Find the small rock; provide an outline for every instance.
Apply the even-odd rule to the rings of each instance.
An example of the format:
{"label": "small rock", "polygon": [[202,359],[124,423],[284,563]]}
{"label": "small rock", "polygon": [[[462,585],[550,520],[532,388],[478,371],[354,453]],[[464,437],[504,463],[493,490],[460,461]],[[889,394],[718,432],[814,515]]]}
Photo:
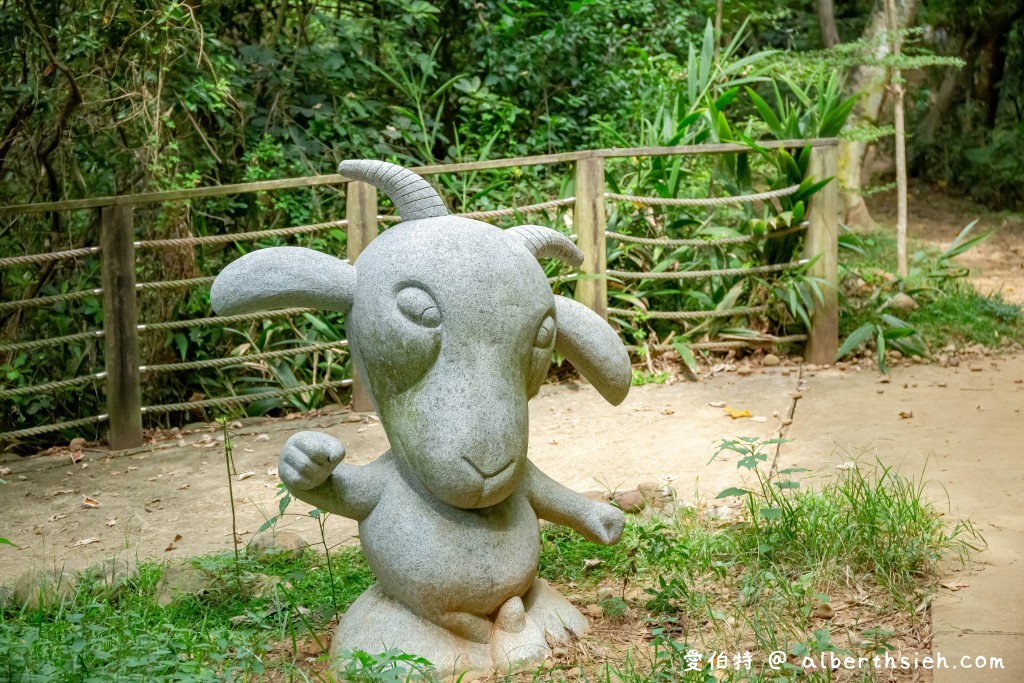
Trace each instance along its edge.
{"label": "small rock", "polygon": [[882,384],[887,384],[891,383],[891,378],[887,375],[882,375],[877,381],[877,383]]}
{"label": "small rock", "polygon": [[745,364],[736,369],[737,374],[741,376],[747,376],[752,374],[752,369],[749,365]]}
{"label": "small rock", "polygon": [[947,382],[943,381],[944,382],[940,382],[936,385],[940,388],[946,388],[947,386]]}
{"label": "small rock", "polygon": [[606,586],[602,586],[597,589],[596,596],[598,602],[602,602],[606,600],[610,599],[616,596],[616,592],[613,588]]}
{"label": "small rock", "polygon": [[656,482],[649,482],[644,482],[637,485],[637,491],[639,492],[648,498],[652,498],[657,495],[661,486]]}
{"label": "small rock", "polygon": [[835,615],[835,610],[829,603],[822,603],[815,609],[814,616],[823,619],[832,619]]}
{"label": "small rock", "polygon": [[361,415],[356,413],[350,412],[346,418],[347,422],[356,423],[363,422],[363,419]]}
{"label": "small rock", "polygon": [[608,503],[610,497],[606,491],[590,490],[579,493],[584,497],[599,502]]}
{"label": "small rock", "polygon": [[216,581],[212,575],[202,569],[186,563],[167,566],[156,589],[155,602],[163,608],[169,605],[180,596],[185,595],[201,596],[211,591]]}
{"label": "small rock", "polygon": [[638,491],[626,491],[615,494],[613,499],[615,503],[623,512],[630,513],[637,513],[642,511],[646,506],[646,501],[643,495]]}
{"label": "small rock", "polygon": [[11,592],[10,602],[17,607],[32,610],[53,608],[73,599],[75,595],[77,586],[77,578],[72,574],[65,571],[63,567],[46,570],[41,570],[35,566],[26,571],[16,580]]}
{"label": "small rock", "polygon": [[944,368],[949,366],[949,357],[944,354],[940,354],[937,358],[939,366]]}
{"label": "small rock", "polygon": [[584,609],[585,614],[590,617],[596,619],[602,617],[604,613],[603,609],[600,605],[594,604],[588,604]]}
{"label": "small rock", "polygon": [[840,361],[835,364],[836,369],[841,370],[839,371],[844,371],[848,369],[848,363]]}
{"label": "small rock", "polygon": [[889,301],[889,307],[902,312],[907,312],[916,310],[919,308],[919,304],[910,296],[901,292],[893,296]]}
{"label": "small rock", "polygon": [[892,350],[888,352],[888,353],[893,360],[899,360],[903,359],[903,353],[897,350]]}
{"label": "small rock", "polygon": [[275,557],[282,556],[291,557],[297,555],[307,545],[301,535],[292,531],[275,531],[270,529],[256,535],[247,546],[247,552],[256,559],[265,560]]}
{"label": "small rock", "polygon": [[969,368],[971,372],[980,372],[983,370],[983,366],[979,364],[970,364]]}
{"label": "small rock", "polygon": [[820,369],[818,365],[816,364],[809,364],[805,366],[805,370],[809,372],[815,372],[819,370]]}
{"label": "small rock", "polygon": [[781,362],[780,358],[778,356],[768,353],[770,354],[765,355],[761,363],[766,367],[772,367],[779,366]]}

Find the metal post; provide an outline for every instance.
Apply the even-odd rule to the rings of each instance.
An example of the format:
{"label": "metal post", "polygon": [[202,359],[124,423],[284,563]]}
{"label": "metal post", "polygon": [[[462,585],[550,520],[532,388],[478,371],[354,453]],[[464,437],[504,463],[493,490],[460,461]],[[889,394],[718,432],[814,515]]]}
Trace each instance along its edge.
{"label": "metal post", "polygon": [[135,257],[133,223],[133,206],[125,204],[101,208],[101,230],[103,301],[107,412],[109,416],[109,444],[112,451],[137,447],[143,444],[141,403],[140,360],[137,327],[137,309],[135,279]]}
{"label": "metal post", "polygon": [[[376,188],[368,183],[357,181],[349,181],[346,190],[347,247],[347,256],[349,261],[354,264],[358,256],[378,234]],[[353,412],[372,412],[374,408],[372,399],[352,363],[352,395],[349,408]]]}
{"label": "metal post", "polygon": [[809,225],[804,248],[806,258],[818,258],[809,271],[809,275],[823,279],[827,284],[822,289],[824,300],[815,303],[804,359],[809,363],[821,365],[834,363],[838,348],[838,213],[839,209],[838,174],[838,146],[812,147],[808,173],[815,179],[832,178],[830,182],[811,198],[808,214]]}
{"label": "metal post", "polygon": [[576,285],[576,300],[590,308],[603,318],[607,318],[606,242],[606,217],[604,199],[605,186],[604,161],[603,157],[591,157],[576,161],[575,194],[576,198],[573,215],[573,225],[577,235],[577,243],[586,258],[580,270],[584,275],[597,276],[579,280]]}

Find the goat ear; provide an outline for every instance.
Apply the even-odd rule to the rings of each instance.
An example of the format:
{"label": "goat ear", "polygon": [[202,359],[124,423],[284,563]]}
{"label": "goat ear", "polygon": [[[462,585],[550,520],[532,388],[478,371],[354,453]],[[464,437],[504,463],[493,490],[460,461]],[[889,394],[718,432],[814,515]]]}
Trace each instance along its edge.
{"label": "goat ear", "polygon": [[632,375],[629,357],[625,347],[615,331],[599,316],[583,305],[573,300],[556,295],[555,300],[557,332],[555,346],[599,392],[604,397],[613,405],[617,405],[625,399],[631,385]]}
{"label": "goat ear", "polygon": [[356,270],[348,262],[318,251],[296,247],[273,247],[250,252],[226,266],[216,278],[211,288],[211,302],[216,313],[224,315],[253,312],[292,307],[307,307],[325,310],[346,311],[351,308],[356,282]]}

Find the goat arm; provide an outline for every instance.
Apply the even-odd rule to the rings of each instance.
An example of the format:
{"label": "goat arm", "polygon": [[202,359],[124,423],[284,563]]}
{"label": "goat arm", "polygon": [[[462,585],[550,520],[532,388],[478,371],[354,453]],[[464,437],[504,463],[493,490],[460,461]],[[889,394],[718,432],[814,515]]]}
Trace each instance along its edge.
{"label": "goat arm", "polygon": [[545,474],[528,460],[524,484],[527,497],[539,517],[561,525],[567,526],[577,531],[590,541],[608,545],[616,543],[621,536],[625,522],[624,514],[618,509],[606,504],[591,500],[558,483]]}
{"label": "goat arm", "polygon": [[355,466],[343,463],[346,448],[336,439],[320,432],[304,431],[292,435],[282,449],[279,461],[279,475],[291,494],[303,501],[326,511],[359,521],[366,517],[376,505],[382,492],[384,483],[380,464],[386,457],[365,466]]}

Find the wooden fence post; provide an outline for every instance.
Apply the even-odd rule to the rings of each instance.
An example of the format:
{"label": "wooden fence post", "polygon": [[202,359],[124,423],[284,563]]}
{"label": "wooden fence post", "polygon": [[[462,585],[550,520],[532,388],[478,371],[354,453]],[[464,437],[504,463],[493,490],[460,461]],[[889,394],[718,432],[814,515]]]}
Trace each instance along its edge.
{"label": "wooden fence post", "polygon": [[121,450],[143,445],[141,402],[140,366],[135,273],[135,256],[132,205],[124,204],[101,208],[101,250],[107,410],[109,417],[109,445],[112,450]]}
{"label": "wooden fence post", "polygon": [[[347,249],[347,259],[354,264],[358,256],[378,234],[376,188],[368,183],[357,181],[349,181],[346,190]],[[352,395],[349,408],[353,412],[372,412],[374,408],[372,400],[365,386],[356,372],[352,364]]]}
{"label": "wooden fence post", "polygon": [[805,240],[804,253],[807,258],[818,257],[808,274],[822,279],[828,284],[821,289],[825,301],[815,303],[808,337],[805,359],[808,363],[822,365],[833,363],[839,346],[838,339],[838,213],[839,209],[838,172],[838,146],[812,147],[808,173],[816,180],[832,178],[830,182],[811,198],[808,214],[809,227]]}
{"label": "wooden fence post", "polygon": [[606,218],[604,198],[605,186],[604,159],[596,156],[577,160],[575,172],[575,201],[573,213],[573,225],[577,235],[577,243],[586,258],[580,270],[584,275],[599,276],[579,280],[576,285],[575,299],[606,319],[608,310],[606,270]]}

